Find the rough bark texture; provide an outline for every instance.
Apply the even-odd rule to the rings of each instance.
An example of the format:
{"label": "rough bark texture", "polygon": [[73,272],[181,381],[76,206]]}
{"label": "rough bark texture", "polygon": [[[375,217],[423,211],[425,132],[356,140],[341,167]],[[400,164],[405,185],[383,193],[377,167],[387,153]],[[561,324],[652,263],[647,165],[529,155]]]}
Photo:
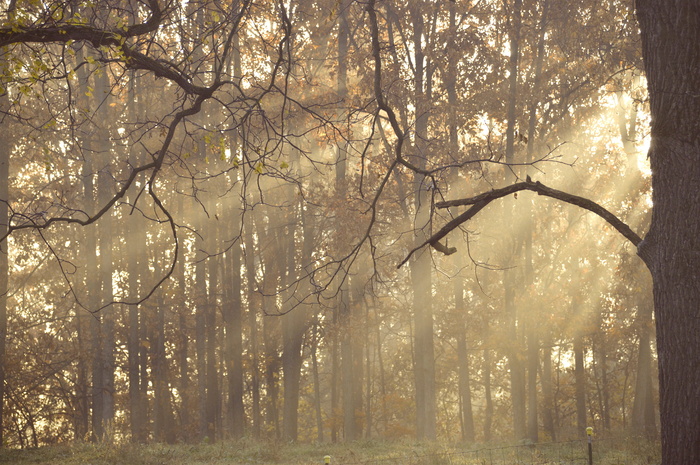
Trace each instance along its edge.
{"label": "rough bark texture", "polygon": [[662,464],[667,465],[700,463],[700,339],[700,319],[697,312],[700,299],[700,189],[700,97],[700,47],[700,18],[697,1],[667,0],[637,0],[637,12],[642,34],[643,53],[648,82],[652,120],[651,128],[652,142],[649,154],[652,171],[653,203],[652,222],[649,233],[639,246],[638,253],[645,260],[652,274],[657,328],[662,448]]}

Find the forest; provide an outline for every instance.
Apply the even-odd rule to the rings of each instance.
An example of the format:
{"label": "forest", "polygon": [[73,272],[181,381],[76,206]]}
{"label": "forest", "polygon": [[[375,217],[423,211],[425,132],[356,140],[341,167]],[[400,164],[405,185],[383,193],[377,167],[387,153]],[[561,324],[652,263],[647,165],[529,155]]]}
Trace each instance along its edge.
{"label": "forest", "polygon": [[[405,438],[471,443],[556,441],[584,437],[586,428],[656,438],[660,432],[659,389],[652,278],[633,241],[606,217],[576,202],[584,197],[641,236],[652,224],[651,111],[638,21],[633,0],[272,0],[27,0],[3,0],[0,22],[0,444],[13,449],[80,441],[191,443],[245,437],[306,443]],[[524,187],[487,199],[511,185]]]}

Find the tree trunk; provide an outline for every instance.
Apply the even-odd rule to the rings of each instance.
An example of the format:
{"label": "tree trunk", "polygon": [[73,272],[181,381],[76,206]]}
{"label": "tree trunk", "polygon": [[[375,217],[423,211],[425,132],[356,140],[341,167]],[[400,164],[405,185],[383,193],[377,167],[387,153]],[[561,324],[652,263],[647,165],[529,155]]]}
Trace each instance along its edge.
{"label": "tree trunk", "polygon": [[[275,440],[280,437],[278,402],[279,390],[278,382],[280,375],[279,371],[280,363],[279,349],[280,331],[280,318],[274,315],[279,313],[275,297],[279,289],[278,284],[278,278],[283,272],[275,254],[277,250],[272,245],[281,243],[282,238],[276,235],[265,246],[268,252],[264,257],[263,292],[263,314],[267,315],[263,318],[264,364],[266,404],[264,409],[266,413],[266,429]],[[275,228],[281,227],[279,224],[275,224]]]}
{"label": "tree trunk", "polygon": [[[527,349],[528,353],[527,382],[528,403],[527,410],[527,435],[531,442],[536,443],[539,439],[537,384],[537,375],[540,363],[539,344],[539,311],[531,307],[527,324]],[[534,156],[538,116],[537,111],[539,105],[541,76],[545,53],[545,46],[549,7],[549,0],[543,0],[542,5],[542,12],[539,22],[537,52],[532,79],[532,97],[528,106],[529,119],[528,126],[526,163],[532,163]],[[534,231],[532,200],[528,198],[526,202],[526,214],[524,233],[525,262],[524,266],[525,272],[524,289],[530,289],[533,282],[533,237]],[[529,176],[532,169],[528,164],[524,168],[525,174]]]}
{"label": "tree trunk", "polygon": [[[217,357],[217,351],[219,347],[217,336],[218,332],[217,315],[219,306],[218,301],[219,279],[219,256],[211,256],[207,261],[208,269],[208,293],[206,303],[205,323],[206,333],[206,404],[205,409],[206,413],[207,435],[211,441],[215,441],[219,438],[221,417],[220,412],[220,406],[221,400],[219,391]],[[218,241],[218,233],[210,231],[209,250],[216,250]]]}
{"label": "tree trunk", "polygon": [[574,337],[573,347],[575,363],[574,369],[575,375],[575,392],[577,419],[577,436],[585,435],[587,425],[586,412],[586,403],[585,399],[586,391],[586,378],[584,360],[584,355],[583,338],[581,334],[576,334]]}
{"label": "tree trunk", "polygon": [[555,426],[554,417],[552,377],[552,358],[551,339],[546,342],[543,351],[543,359],[541,381],[543,396],[543,410],[542,414],[544,429],[549,435],[549,440],[553,442],[557,441],[557,436]]}
{"label": "tree trunk", "polygon": [[[4,420],[6,368],[7,311],[7,299],[9,279],[8,242],[7,239],[0,241],[0,448],[3,448],[5,443]],[[8,121],[7,117],[0,132],[0,238],[4,237],[9,227],[9,182],[10,146]],[[9,105],[9,95],[5,92],[0,98],[0,114],[5,115]]]}
{"label": "tree trunk", "polygon": [[[195,346],[197,382],[198,437],[200,441],[207,437],[209,433],[209,428],[207,424],[206,381],[206,372],[207,368],[206,357],[206,322],[207,302],[205,253],[203,249],[204,245],[201,234],[196,234],[195,245],[195,262],[194,291],[195,313]],[[200,220],[197,226],[198,231],[202,231],[200,224],[204,222]]]}
{"label": "tree trunk", "polygon": [[[245,414],[243,402],[243,333],[242,329],[243,323],[242,301],[241,294],[242,286],[241,281],[241,249],[239,241],[233,243],[230,249],[226,252],[227,268],[227,279],[228,285],[223,286],[226,296],[222,312],[225,328],[225,355],[228,384],[228,425],[231,429],[231,434],[234,439],[243,438],[245,425]],[[232,231],[241,231],[240,222],[240,210],[236,208],[229,211],[229,215],[236,219]]]}
{"label": "tree trunk", "polygon": [[[526,438],[526,406],[525,383],[525,370],[520,356],[521,352],[517,309],[515,305],[515,291],[516,285],[515,269],[507,268],[504,272],[505,310],[508,317],[508,327],[510,346],[508,355],[511,383],[511,395],[513,418],[513,431],[515,440],[520,440]],[[511,165],[515,163],[515,135],[516,127],[517,85],[519,66],[519,54],[522,0],[515,0],[509,34],[510,38],[509,84],[506,137],[506,163]],[[506,182],[510,184],[514,181],[513,170],[506,170]],[[516,242],[511,256],[515,256],[519,241],[515,231],[512,236]]]}
{"label": "tree trunk", "polygon": [[[127,339],[129,394],[129,407],[130,413],[132,442],[145,443],[148,435],[147,420],[147,400],[141,388],[141,350],[140,329],[141,325],[140,316],[142,309],[140,305],[129,305],[127,309],[129,326]],[[147,240],[144,219],[139,215],[130,215],[128,219],[129,223],[129,248],[133,251],[128,255],[128,278],[129,300],[137,300],[143,291],[141,271],[148,268],[148,264],[143,260]],[[128,110],[132,121],[139,121],[141,101],[136,99],[136,93],[134,76],[132,73],[129,85],[129,101]],[[133,166],[139,166],[144,161],[140,150],[133,150],[137,154],[132,161]],[[138,192],[130,194],[130,200],[133,204],[138,198]],[[140,176],[139,186],[143,186],[144,177]]]}
{"label": "tree trunk", "polygon": [[[189,371],[190,361],[190,350],[189,346],[190,336],[190,309],[185,305],[180,305],[175,310],[178,316],[177,336],[175,349],[179,367],[178,388],[181,400],[180,407],[180,423],[179,428],[181,432],[180,438],[186,441],[193,440],[192,412]],[[178,258],[173,278],[178,288],[182,294],[177,294],[183,298],[188,289],[186,285],[185,274],[185,256],[183,252]],[[177,196],[176,210],[178,214],[182,214],[183,210],[183,196]]]}
{"label": "tree trunk", "polygon": [[[253,219],[249,217],[248,222],[244,224],[245,265],[247,286],[249,340],[248,346],[249,348],[252,407],[252,434],[254,438],[259,438],[261,433],[262,418],[261,413],[260,382],[260,375],[258,337],[258,309],[261,303],[261,297],[258,291],[257,286],[255,260],[254,235],[255,231]],[[264,261],[261,257],[260,262]],[[258,236],[260,239],[260,232]]]}
{"label": "tree trunk", "polygon": [[352,342],[353,337],[352,332],[352,315],[350,299],[348,294],[347,285],[340,292],[338,306],[339,319],[338,326],[340,334],[340,349],[342,397],[343,401],[343,423],[344,439],[347,441],[353,441],[357,439],[357,435],[355,418],[354,389],[353,357]]}
{"label": "tree trunk", "polygon": [[[420,251],[410,265],[413,300],[415,335],[415,357],[416,433],[418,439],[434,440],[436,436],[436,407],[432,296],[432,264],[429,248]],[[413,5],[410,10],[413,26],[413,37],[415,72],[414,76],[415,98],[415,143],[417,155],[415,162],[418,167],[423,168],[427,167],[428,113],[426,109],[426,101],[425,88],[427,84],[424,51],[423,17],[418,5]],[[415,197],[415,244],[422,244],[429,235],[430,193],[425,175],[414,173],[413,190]]]}
{"label": "tree trunk", "polygon": [[700,299],[700,191],[700,137],[700,101],[697,97],[700,87],[700,68],[694,64],[700,59],[700,18],[697,1],[682,1],[638,0],[636,7],[642,35],[643,53],[650,95],[652,145],[649,152],[652,172],[653,205],[652,222],[649,232],[637,250],[652,273],[657,329],[657,344],[659,371],[662,459],[664,465],[700,463],[700,337],[700,319],[697,312]]}
{"label": "tree trunk", "polygon": [[644,302],[639,305],[637,320],[639,343],[637,368],[635,388],[635,395],[630,419],[632,431],[638,434],[642,434],[651,438],[655,437],[657,433],[656,428],[655,408],[652,381],[652,355],[650,338],[653,327],[652,316],[653,308],[651,303]]}
{"label": "tree trunk", "polygon": [[[103,382],[102,387],[103,403],[101,415],[101,421],[104,427],[110,427],[105,433],[112,433],[111,425],[114,420],[115,410],[115,314],[114,306],[109,304],[114,300],[112,269],[113,263],[112,212],[110,211],[98,222],[100,259],[99,275],[102,288],[101,299],[102,305],[109,305],[102,309],[102,347],[101,359],[103,374]],[[95,77],[95,107],[101,109],[95,113],[98,124],[102,125],[97,128],[95,134],[97,138],[95,145],[99,162],[98,181],[98,204],[100,208],[112,198],[113,192],[113,175],[110,168],[112,161],[109,123],[110,119],[109,104],[109,84],[106,71]]]}
{"label": "tree trunk", "polygon": [[161,295],[156,300],[156,309],[155,328],[153,340],[154,344],[152,354],[153,383],[154,393],[153,403],[154,405],[154,437],[157,442],[164,442],[172,445],[176,439],[169,384],[169,377],[168,362],[166,356],[165,337],[165,304]]}
{"label": "tree trunk", "polygon": [[486,346],[483,352],[483,365],[482,372],[484,388],[484,397],[485,401],[483,430],[484,438],[483,437],[484,442],[490,442],[492,438],[493,408],[493,404],[491,382],[491,366],[492,362],[491,353],[491,349],[487,346],[490,342],[489,337],[489,321],[484,321],[484,336],[483,341]]}
{"label": "tree trunk", "polygon": [[316,419],[317,441],[320,445],[324,440],[324,426],[323,422],[321,401],[322,395],[320,383],[318,356],[318,351],[320,335],[320,328],[317,320],[315,320],[312,329],[313,333],[313,337],[311,345],[311,356],[313,383],[314,395],[314,407]]}
{"label": "tree trunk", "polygon": [[454,278],[455,284],[455,315],[462,323],[458,325],[457,343],[458,377],[458,386],[460,410],[460,422],[462,433],[462,441],[471,443],[475,441],[475,434],[472,404],[469,359],[467,348],[467,312],[464,300],[464,278],[457,276]]}

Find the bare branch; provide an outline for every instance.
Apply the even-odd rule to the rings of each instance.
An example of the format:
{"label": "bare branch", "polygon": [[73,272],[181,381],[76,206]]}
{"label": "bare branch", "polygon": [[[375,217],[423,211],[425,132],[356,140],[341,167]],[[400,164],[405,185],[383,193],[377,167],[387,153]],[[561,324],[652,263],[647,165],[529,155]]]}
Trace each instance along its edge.
{"label": "bare branch", "polygon": [[612,213],[597,203],[589,199],[548,187],[539,182],[533,182],[529,180],[498,189],[491,190],[474,197],[441,202],[436,202],[435,207],[440,209],[458,206],[472,205],[470,208],[450,221],[423,243],[411,250],[401,263],[397,267],[399,268],[408,261],[413,254],[427,245],[430,245],[437,250],[444,253],[446,248],[438,242],[449,233],[473,217],[491,202],[498,199],[520,191],[529,190],[538,194],[557,199],[567,203],[581,207],[601,217],[625,237],[636,247],[642,242],[642,238],[637,234],[625,223]]}

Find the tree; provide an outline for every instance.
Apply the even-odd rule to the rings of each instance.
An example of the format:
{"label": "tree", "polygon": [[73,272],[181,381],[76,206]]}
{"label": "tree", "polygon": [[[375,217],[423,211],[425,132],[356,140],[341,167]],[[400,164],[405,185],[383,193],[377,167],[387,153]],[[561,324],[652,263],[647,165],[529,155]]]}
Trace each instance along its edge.
{"label": "tree", "polygon": [[696,4],[690,1],[672,2],[645,0],[637,2],[637,14],[641,29],[644,59],[651,105],[652,125],[652,143],[649,153],[652,168],[653,204],[651,228],[643,240],[613,214],[590,200],[551,189],[538,182],[527,181],[489,192],[465,201],[444,202],[437,207],[447,208],[459,204],[472,206],[425,242],[434,246],[450,231],[470,218],[492,201],[520,190],[531,190],[539,194],[556,198],[592,211],[606,220],[636,246],[638,254],[651,272],[653,282],[659,364],[662,455],[664,464],[698,463],[700,459],[700,426],[696,420],[700,415],[700,366],[699,346],[700,321],[697,317],[697,303],[700,299],[698,245],[700,234],[700,202],[696,194],[700,185],[700,165],[694,157],[700,152],[699,126],[700,100],[688,97],[700,91],[700,69],[688,65],[696,61],[700,52],[694,45],[700,37],[700,17],[695,12]]}
{"label": "tree", "polygon": [[650,100],[652,145],[649,151],[652,172],[653,204],[651,227],[643,242],[637,243],[638,253],[652,273],[659,367],[662,456],[664,465],[700,462],[700,390],[700,320],[697,316],[697,304],[700,300],[700,287],[696,284],[700,273],[699,247],[700,229],[700,200],[697,195],[700,184],[700,164],[696,158],[700,153],[700,120],[700,100],[694,97],[700,90],[700,69],[689,65],[699,60],[700,50],[693,45],[700,35],[700,17],[697,13],[698,3],[693,1],[668,2],[652,0],[639,0],[637,7]]}

